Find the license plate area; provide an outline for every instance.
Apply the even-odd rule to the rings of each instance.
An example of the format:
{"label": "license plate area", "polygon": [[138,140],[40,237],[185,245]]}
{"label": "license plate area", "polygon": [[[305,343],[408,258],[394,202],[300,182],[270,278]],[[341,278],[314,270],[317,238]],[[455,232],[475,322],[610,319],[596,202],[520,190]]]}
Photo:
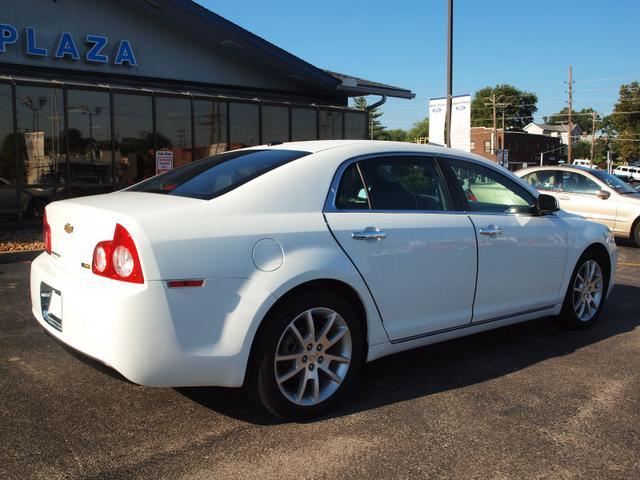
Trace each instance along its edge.
{"label": "license plate area", "polygon": [[62,331],[62,296],[60,291],[55,289],[42,281],[40,288],[41,310],[43,318],[46,322],[58,331]]}

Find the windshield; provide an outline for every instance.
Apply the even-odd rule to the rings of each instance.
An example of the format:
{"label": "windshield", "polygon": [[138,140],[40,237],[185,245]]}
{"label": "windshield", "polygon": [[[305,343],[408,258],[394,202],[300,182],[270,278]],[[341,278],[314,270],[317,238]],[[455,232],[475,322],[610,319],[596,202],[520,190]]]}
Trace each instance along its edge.
{"label": "windshield", "polygon": [[592,170],[590,173],[603,182],[608,186],[613,189],[618,193],[622,194],[633,193],[638,193],[631,186],[620,179],[619,178],[604,171],[598,170]]}
{"label": "windshield", "polygon": [[126,190],[133,191],[182,196],[201,199],[211,199],[231,191],[239,186],[291,161],[309,155],[309,152],[277,149],[267,150],[243,150],[225,153],[200,160],[154,177],[131,187]]}

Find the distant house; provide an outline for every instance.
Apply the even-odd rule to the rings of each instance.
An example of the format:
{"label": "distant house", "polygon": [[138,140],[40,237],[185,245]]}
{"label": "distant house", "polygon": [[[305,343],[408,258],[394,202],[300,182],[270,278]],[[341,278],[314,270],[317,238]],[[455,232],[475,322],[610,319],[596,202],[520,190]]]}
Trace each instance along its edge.
{"label": "distant house", "polygon": [[[562,144],[569,145],[568,129],[568,125],[557,125],[539,124],[532,122],[524,127],[524,131],[531,134],[546,135],[552,137],[560,137]],[[578,125],[574,125],[572,135],[573,143],[580,139],[582,131]]]}

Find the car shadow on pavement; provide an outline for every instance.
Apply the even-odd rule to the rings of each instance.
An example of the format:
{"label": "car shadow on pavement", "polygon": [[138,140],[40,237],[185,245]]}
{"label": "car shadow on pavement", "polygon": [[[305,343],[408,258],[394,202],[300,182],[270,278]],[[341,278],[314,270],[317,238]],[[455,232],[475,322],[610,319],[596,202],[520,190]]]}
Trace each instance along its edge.
{"label": "car shadow on pavement", "polygon": [[[616,285],[598,322],[590,329],[580,331],[570,330],[561,325],[553,318],[546,318],[510,326],[404,352],[380,359],[364,366],[353,390],[345,402],[325,418],[338,417],[483,382],[515,372],[551,358],[569,354],[581,348],[632,330],[640,325],[640,314],[637,309],[640,299],[640,288],[626,285]],[[204,406],[227,416],[262,426],[281,422],[252,403],[240,389],[210,388],[199,387],[176,389],[184,396]]]}

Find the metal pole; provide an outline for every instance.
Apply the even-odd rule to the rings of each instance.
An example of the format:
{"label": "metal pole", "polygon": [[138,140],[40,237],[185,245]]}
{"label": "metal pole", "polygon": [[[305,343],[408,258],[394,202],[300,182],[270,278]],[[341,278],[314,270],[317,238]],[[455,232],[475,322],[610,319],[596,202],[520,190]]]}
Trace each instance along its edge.
{"label": "metal pole", "polygon": [[543,166],[543,157],[544,153],[542,151],[540,154],[540,166]]}
{"label": "metal pole", "polygon": [[447,147],[451,148],[451,121],[452,99],[452,69],[453,59],[452,55],[453,43],[453,0],[448,0],[448,24],[447,47],[447,101],[445,123],[445,142]]}
{"label": "metal pole", "polygon": [[569,69],[568,96],[568,155],[567,164],[572,164],[572,143],[573,139],[572,132],[573,129],[572,114],[572,68],[570,65]]}
{"label": "metal pole", "polygon": [[590,160],[593,164],[594,161],[595,141],[595,134],[596,118],[597,114],[596,112],[592,112],[592,134],[591,143]]}

